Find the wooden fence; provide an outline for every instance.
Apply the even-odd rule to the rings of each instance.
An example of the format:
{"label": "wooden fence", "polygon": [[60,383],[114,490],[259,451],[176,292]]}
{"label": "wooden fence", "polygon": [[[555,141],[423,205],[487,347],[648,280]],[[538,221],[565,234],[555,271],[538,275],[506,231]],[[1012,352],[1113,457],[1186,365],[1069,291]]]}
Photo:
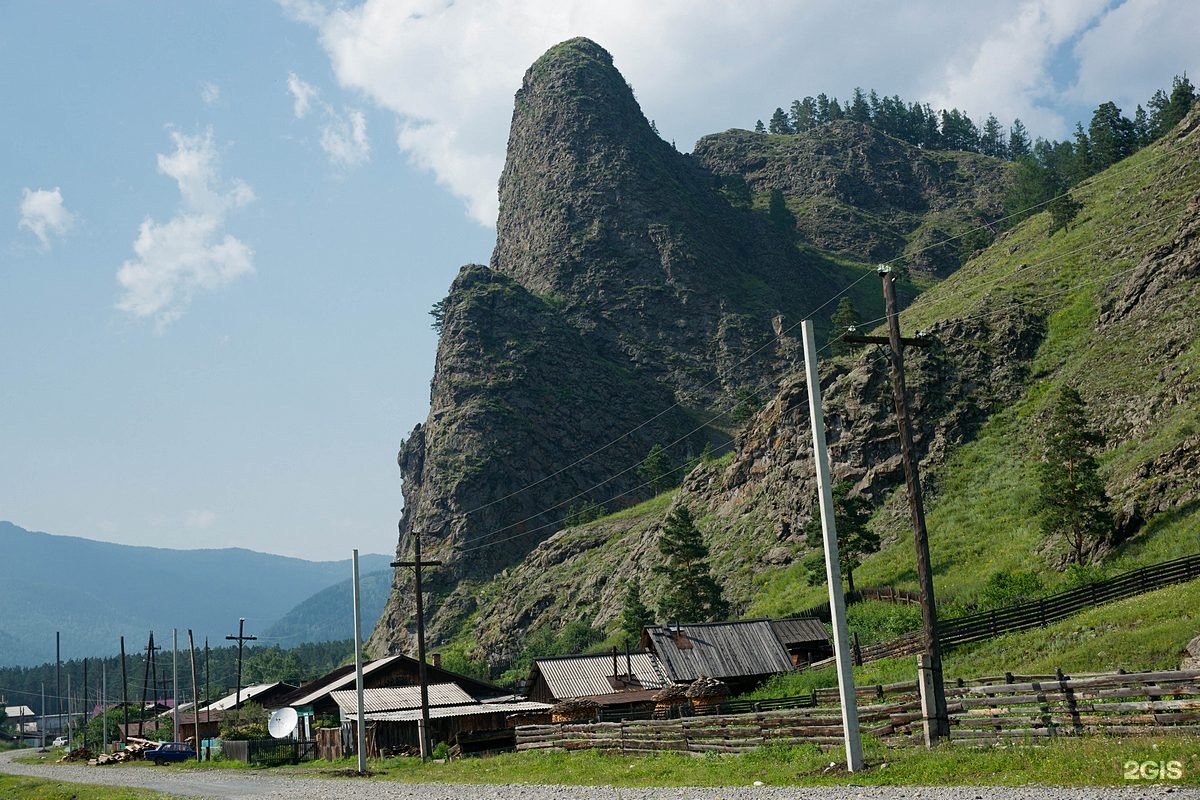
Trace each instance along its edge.
{"label": "wooden fence", "polygon": [[[948,683],[945,687],[952,742],[971,743],[1079,734],[1200,733],[1200,670],[1186,671],[1092,674],[1081,676],[1000,676]],[[649,753],[662,751],[740,753],[766,745],[842,744],[842,729],[836,689],[821,689],[816,696],[817,707],[665,720],[637,720],[521,726],[516,729],[516,750],[559,750],[599,749],[622,753]],[[918,681],[856,688],[860,731],[894,745],[916,744],[923,740],[923,721]]]}
{"label": "wooden fence", "polygon": [[[938,626],[939,641],[943,650],[959,645],[990,639],[1006,633],[1041,627],[1104,603],[1134,596],[1178,583],[1200,578],[1200,553],[1170,561],[1138,568],[1114,577],[1027,602],[956,618],[940,620]],[[913,632],[887,641],[855,648],[854,660],[857,665],[887,658],[922,653],[921,633]],[[834,663],[834,658],[813,662],[808,668],[818,668]]]}
{"label": "wooden fence", "polygon": [[1004,633],[1040,627],[1101,604],[1133,596],[1174,584],[1200,578],[1200,553],[1162,563],[1138,568],[1112,578],[1085,585],[1050,596],[1002,608],[939,622],[939,640],[943,647],[989,639]]}
{"label": "wooden fence", "polygon": [[946,695],[952,742],[981,742],[1094,733],[1122,735],[1156,733],[1200,733],[1200,670],[1096,675],[1081,677],[1050,676],[1046,679],[967,686],[946,686]]}

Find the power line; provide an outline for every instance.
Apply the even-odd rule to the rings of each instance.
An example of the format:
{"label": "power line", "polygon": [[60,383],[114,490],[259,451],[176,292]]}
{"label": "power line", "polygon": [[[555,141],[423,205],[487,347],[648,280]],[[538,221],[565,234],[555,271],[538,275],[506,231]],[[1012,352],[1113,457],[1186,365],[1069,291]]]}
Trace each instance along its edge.
{"label": "power line", "polygon": [[[497,529],[465,539],[462,543],[475,546],[458,549],[465,553],[513,540],[558,524],[553,521],[508,537],[484,544],[478,543],[588,496],[592,492],[637,468],[643,462],[639,461],[580,492],[524,518]],[[523,493],[587,461],[680,406],[681,402],[676,402],[600,447],[543,477],[509,493],[463,512],[464,518]],[[992,223],[978,226],[965,232],[892,259],[880,266],[894,265],[912,256],[934,249],[983,229],[991,230],[993,226],[1038,209],[1071,193],[1069,191],[1055,197],[1004,217]],[[1008,275],[999,277],[988,285],[994,285],[1010,279],[1015,275],[1092,248],[1162,221],[1172,215],[1164,216],[1098,241],[1094,240],[1072,251],[1049,258],[1036,265],[1023,265]],[[1136,167],[1145,168],[1183,148],[1187,143],[1181,142],[1177,145],[1164,147],[1150,159],[1115,167],[1088,181],[1089,187],[1093,187]],[[863,281],[872,272],[865,272],[860,277],[844,287],[810,312],[805,318],[811,317]],[[730,412],[722,411],[668,445],[666,449],[676,446]],[[736,362],[735,366],[740,366],[774,344],[772,340],[755,349]],[[802,323],[801,319],[781,331],[781,336],[790,333]],[[608,502],[645,487],[647,482],[612,498]],[[713,378],[699,388],[704,389],[718,382],[720,378]],[[869,325],[884,321],[886,317],[861,324]],[[686,464],[669,472],[673,473],[683,468]],[[828,348],[828,343],[821,350]]]}

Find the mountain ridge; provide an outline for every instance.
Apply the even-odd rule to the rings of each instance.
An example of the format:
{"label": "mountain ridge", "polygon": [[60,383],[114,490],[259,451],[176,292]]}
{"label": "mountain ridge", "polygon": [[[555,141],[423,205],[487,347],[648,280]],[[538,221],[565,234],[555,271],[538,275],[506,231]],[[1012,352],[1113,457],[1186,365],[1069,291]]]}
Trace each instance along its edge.
{"label": "mountain ridge", "polygon": [[[160,644],[173,628],[184,631],[190,625],[195,635],[220,639],[234,628],[239,617],[244,617],[260,631],[320,589],[349,577],[350,561],[318,562],[237,548],[186,550],[104,542],[81,537],[26,530],[10,522],[0,520],[0,547],[9,570],[7,612],[0,622],[0,638],[8,644],[0,649],[0,664],[21,666],[54,660],[54,631],[62,632],[63,658],[115,654],[121,635],[125,636],[127,650],[136,651],[152,628]],[[370,572],[387,566],[391,559],[381,554],[359,556]]]}

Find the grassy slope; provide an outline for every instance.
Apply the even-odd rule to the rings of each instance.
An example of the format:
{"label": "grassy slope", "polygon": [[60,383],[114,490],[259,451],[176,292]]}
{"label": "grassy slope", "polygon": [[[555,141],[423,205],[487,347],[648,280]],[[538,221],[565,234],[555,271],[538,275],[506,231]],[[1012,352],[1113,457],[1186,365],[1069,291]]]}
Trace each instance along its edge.
{"label": "grassy slope", "polygon": [[[1023,569],[1040,572],[1049,592],[1062,581],[1041,551],[1041,537],[1032,508],[1036,487],[1029,454],[1039,452],[1040,421],[1055,387],[1078,386],[1103,422],[1107,411],[1138,401],[1164,364],[1155,355],[1154,329],[1126,337],[1121,330],[1096,334],[1097,306],[1102,293],[1119,284],[1143,254],[1171,238],[1200,182],[1200,162],[1167,143],[1144,150],[1075,190],[1085,207],[1069,230],[1048,235],[1049,214],[1039,214],[1004,236],[978,258],[916,302],[901,318],[905,330],[916,330],[940,319],[986,315],[990,309],[1010,301],[1029,305],[1047,314],[1047,335],[1035,361],[1024,399],[991,418],[975,440],[962,446],[945,466],[925,476],[930,544],[939,603],[960,604],[974,600],[983,581],[994,572]],[[1183,403],[1173,406],[1146,436],[1119,429],[1106,431],[1116,445],[1102,456],[1102,469],[1111,486],[1128,477],[1139,464],[1170,449],[1200,425],[1200,408]],[[1106,570],[1113,572],[1200,551],[1200,519],[1188,509],[1157,517],[1111,558]],[[824,586],[806,587],[800,565],[758,576],[758,593],[748,616],[792,614],[825,600]],[[915,589],[911,536],[900,531],[898,541],[866,561],[854,575],[859,586],[891,585]],[[1181,368],[1196,367],[1200,349],[1195,344],[1174,361]],[[1196,309],[1186,298],[1177,305],[1180,315]],[[1194,287],[1180,287],[1181,296],[1195,295]]]}
{"label": "grassy slope", "polygon": [[[1043,628],[1010,634],[992,640],[949,650],[944,657],[944,672],[947,680],[1013,673],[1044,675],[1061,668],[1066,674],[1111,671],[1121,668],[1131,671],[1178,668],[1186,644],[1200,632],[1200,581],[1193,581],[1096,608]],[[814,688],[836,686],[836,676],[832,668],[781,675],[750,695],[756,699],[804,694]],[[915,679],[915,657],[902,657],[870,663],[855,669],[856,684],[869,685]]]}

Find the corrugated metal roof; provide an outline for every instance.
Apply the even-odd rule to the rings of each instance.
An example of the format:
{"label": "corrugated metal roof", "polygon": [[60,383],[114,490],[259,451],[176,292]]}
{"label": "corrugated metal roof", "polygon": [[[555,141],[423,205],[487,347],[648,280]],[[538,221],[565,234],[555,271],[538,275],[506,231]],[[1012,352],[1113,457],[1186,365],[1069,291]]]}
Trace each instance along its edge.
{"label": "corrugated metal roof", "polygon": [[[351,667],[346,674],[339,677],[335,680],[323,683],[319,688],[300,697],[289,700],[289,706],[296,707],[310,705],[320,698],[335,690],[344,689],[349,685],[353,685],[356,679],[355,669]],[[363,665],[363,674],[367,675],[404,656],[397,655],[383,658],[368,662]]]}
{"label": "corrugated metal roof", "polygon": [[679,682],[694,680],[702,675],[720,679],[759,676],[789,671],[793,668],[789,655],[774,631],[769,620],[647,627],[645,631],[652,649],[658,656],[670,677]]}
{"label": "corrugated metal roof", "polygon": [[771,626],[777,636],[784,645],[814,642],[830,642],[830,636],[828,631],[820,620],[813,618],[789,618],[791,619],[771,620]]}
{"label": "corrugated metal roof", "polygon": [[[421,694],[419,686],[405,686],[403,687],[370,688],[364,689],[364,713],[405,710],[421,707]],[[453,683],[428,685],[429,706],[448,706],[474,704],[477,700]],[[337,704],[343,715],[357,715],[357,691],[353,689],[333,691],[330,696]]]}
{"label": "corrugated metal roof", "polygon": [[[515,713],[533,711],[546,711],[552,706],[548,704],[529,701],[509,703],[483,703],[465,706],[453,706],[430,709],[430,719],[459,717],[493,713]],[[421,719],[421,710],[419,709],[400,711],[388,711],[364,714],[365,719],[369,721],[412,722]]]}
{"label": "corrugated metal roof", "polygon": [[[619,691],[608,680],[613,674],[613,657],[609,655],[582,655],[535,659],[532,667],[540,673],[553,697],[560,700],[591,695],[613,694]],[[644,689],[658,689],[671,682],[658,659],[650,652],[637,652],[629,656],[633,673]],[[617,669],[620,674],[625,674],[627,669],[626,655],[617,655]]]}
{"label": "corrugated metal roof", "polygon": [[[279,682],[242,687],[240,697],[242,702],[252,699],[256,696],[278,685]],[[218,700],[201,709],[201,714],[205,709],[216,711],[227,710],[234,707],[238,697],[238,693],[234,692],[225,697]]]}

